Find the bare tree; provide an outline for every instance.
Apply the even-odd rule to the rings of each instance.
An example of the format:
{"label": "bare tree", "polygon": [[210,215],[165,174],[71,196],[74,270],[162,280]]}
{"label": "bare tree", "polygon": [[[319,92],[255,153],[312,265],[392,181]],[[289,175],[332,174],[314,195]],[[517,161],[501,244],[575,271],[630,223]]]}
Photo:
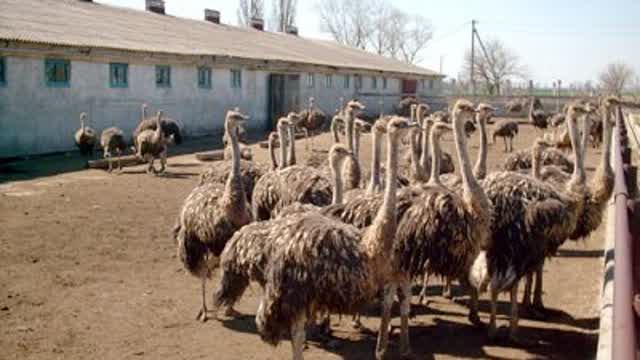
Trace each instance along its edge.
{"label": "bare tree", "polygon": [[270,29],[273,31],[286,32],[287,28],[295,25],[295,21],[297,9],[297,0],[272,0],[272,6],[270,22]]}
{"label": "bare tree", "polygon": [[354,1],[352,0],[323,0],[316,4],[321,20],[321,29],[330,34],[338,43],[362,49],[366,49],[373,24],[372,17],[365,15],[369,13],[369,7],[371,4],[371,0]]}
{"label": "bare tree", "polygon": [[239,25],[250,26],[252,18],[257,18],[264,19],[264,7],[263,0],[239,0],[239,5],[237,11],[238,23]]}
{"label": "bare tree", "polygon": [[[505,47],[503,43],[497,39],[490,39],[485,42],[486,55],[482,49],[476,49],[474,65],[474,76],[476,84],[484,87],[487,92],[492,95],[500,95],[502,86],[506,80],[523,79],[526,74],[526,70],[524,66],[520,64],[519,57],[511,50]],[[468,78],[471,68],[471,52],[469,49],[465,55],[463,66],[463,74]]]}
{"label": "bare tree", "polygon": [[608,93],[619,95],[621,95],[622,91],[630,84],[634,77],[634,71],[629,65],[622,63],[610,63],[606,68],[599,76],[600,84],[603,90]]}
{"label": "bare tree", "polygon": [[428,20],[418,15],[410,15],[393,6],[388,0],[324,0],[318,2],[316,6],[320,13],[322,30],[330,34],[338,43],[366,50],[410,63],[417,63],[420,59],[419,55],[432,38],[433,33],[432,28]]}

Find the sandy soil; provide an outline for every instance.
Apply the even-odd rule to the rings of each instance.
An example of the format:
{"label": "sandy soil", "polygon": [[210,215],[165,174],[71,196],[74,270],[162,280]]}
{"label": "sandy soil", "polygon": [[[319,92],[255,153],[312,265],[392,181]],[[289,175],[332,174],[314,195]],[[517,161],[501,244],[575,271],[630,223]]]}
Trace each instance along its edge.
{"label": "sandy soil", "polygon": [[[199,282],[184,271],[176,256],[175,246],[169,234],[183,200],[196,183],[198,174],[208,165],[199,162],[190,154],[170,158],[167,176],[159,177],[147,176],[141,167],[127,168],[122,175],[112,175],[96,170],[85,170],[0,185],[0,350],[0,359],[283,359],[291,356],[288,341],[275,348],[262,343],[257,335],[253,319],[259,294],[257,285],[246,294],[237,309],[247,316],[238,319],[200,323],[194,320],[199,304]],[[602,275],[602,229],[585,241],[566,245],[545,268],[545,302],[554,313],[546,322],[521,320],[521,335],[532,343],[524,347],[488,340],[484,332],[473,328],[466,319],[465,297],[455,302],[440,297],[440,284],[432,285],[429,307],[415,306],[417,317],[411,321],[411,341],[418,359],[485,358],[505,359],[554,358],[591,359],[596,351],[599,292]],[[341,340],[335,349],[311,342],[304,356],[308,359],[372,359],[378,318],[372,315],[364,320],[368,332],[362,333],[353,330],[348,319],[333,317],[334,334]],[[535,130],[523,125],[515,149],[527,147],[535,137]],[[503,161],[502,143],[491,148],[489,166],[495,168]],[[588,152],[588,173],[592,175],[601,152],[590,148]],[[506,326],[507,296],[502,295],[499,324]],[[484,295],[481,309],[482,321],[488,322],[488,302]],[[254,147],[256,161],[266,161],[266,151]],[[330,138],[326,133],[314,141],[327,147]],[[299,142],[300,158],[305,159],[305,145]],[[361,148],[369,149],[369,138],[366,134]],[[208,285],[211,292],[217,285],[217,277]],[[364,151],[364,163],[368,164],[369,151]],[[451,141],[445,141],[449,152],[453,150]],[[397,338],[396,332],[392,338],[395,350]],[[478,151],[474,138],[472,152]]]}

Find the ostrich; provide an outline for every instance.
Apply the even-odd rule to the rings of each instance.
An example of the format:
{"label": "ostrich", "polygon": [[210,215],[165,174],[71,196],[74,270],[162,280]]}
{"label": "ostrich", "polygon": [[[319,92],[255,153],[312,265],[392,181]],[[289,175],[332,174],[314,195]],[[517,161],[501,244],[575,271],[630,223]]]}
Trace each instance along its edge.
{"label": "ostrich", "polygon": [[[400,348],[403,355],[410,354],[408,320],[411,296],[411,280],[423,275],[426,268],[431,273],[442,276],[458,278],[464,284],[468,284],[471,267],[480,250],[490,247],[489,229],[491,217],[491,204],[481,187],[473,175],[467,148],[467,141],[464,131],[464,121],[472,118],[476,111],[471,103],[465,100],[458,100],[453,109],[453,123],[454,137],[462,179],[462,194],[458,195],[440,185],[438,164],[439,154],[438,139],[441,129],[445,129],[449,125],[439,123],[432,132],[432,180],[412,199],[411,204],[399,221],[391,258],[394,280],[385,291],[381,323],[387,325],[389,321],[392,301],[398,285],[402,295],[400,301],[401,327]],[[474,323],[478,323],[477,312],[477,291],[470,287],[472,298],[470,320]],[[384,345],[389,332],[384,331],[381,335]]]}
{"label": "ostrich", "polygon": [[311,148],[310,152],[313,153],[314,149],[313,142],[313,137],[317,131],[323,129],[327,120],[327,115],[323,111],[319,109],[314,107],[315,100],[312,96],[309,99],[309,105],[308,109],[303,110],[299,115],[301,121],[296,125],[302,128],[305,134],[307,144],[309,144],[310,136],[311,133]]}
{"label": "ostrich", "polygon": [[[531,170],[532,166],[532,149],[530,148],[517,151],[507,156],[504,162],[503,169],[506,171]],[[541,161],[542,161],[542,165],[554,165],[566,172],[572,172],[574,168],[574,162],[561,151],[553,147],[543,150]]]}
{"label": "ostrich", "polygon": [[[163,117],[161,123],[162,129],[164,133],[168,138],[172,138],[172,142],[178,145],[182,143],[183,139],[181,129],[176,120],[167,117]],[[133,133],[133,143],[137,148],[137,143],[136,143],[138,135],[145,130],[155,130],[157,125],[154,117],[148,117],[146,116],[148,106],[146,103],[141,106],[141,120],[136,128]]]}
{"label": "ostrich", "polygon": [[[144,160],[148,163],[147,173],[152,173],[156,174],[164,172],[166,166],[167,148],[167,143],[171,140],[166,138],[166,136],[162,128],[161,124],[163,113],[162,111],[158,111],[156,118],[156,126],[155,130],[146,129],[139,133],[136,138],[137,148],[137,157]],[[160,157],[161,167],[159,171],[156,170],[153,164],[156,157]]]}
{"label": "ostrich", "polygon": [[[320,151],[316,151],[308,155],[305,165],[308,166],[317,168],[327,166],[327,155]],[[341,116],[335,115],[331,121],[330,127],[330,131],[333,137],[333,145],[341,143],[340,136],[340,128],[344,122]]]}
{"label": "ostrich", "polygon": [[[432,125],[438,121],[435,121],[433,115],[430,119],[425,119],[422,124],[422,153],[420,159],[420,163],[423,169],[427,175],[431,172],[431,162],[430,145],[429,143],[430,137],[429,133]],[[453,173],[455,169],[451,155],[445,151],[441,151],[440,166],[440,174],[446,174]]]}
{"label": "ostrich", "polygon": [[[247,202],[251,202],[253,192],[256,182],[265,174],[266,169],[259,164],[240,159],[240,171],[244,189],[247,198]],[[225,184],[233,166],[233,162],[229,161],[221,161],[211,165],[200,174],[199,185],[203,185],[206,183],[212,183]],[[274,153],[274,144],[276,140],[276,136],[273,132],[269,137],[269,151],[271,155],[272,163],[272,168],[276,168],[277,164]],[[240,140],[240,127],[236,127],[236,138]],[[226,148],[231,150],[231,160],[233,155],[233,145]],[[240,112],[235,110],[233,111]]]}
{"label": "ostrich", "polygon": [[92,157],[97,139],[96,132],[90,127],[85,124],[87,121],[87,113],[83,112],[80,115],[80,127],[75,133],[74,137],[76,145],[79,149],[82,156],[91,155]]}
{"label": "ostrich", "polygon": [[[331,203],[332,193],[330,181],[314,168],[303,166],[292,166],[286,162],[292,158],[291,151],[295,144],[294,139],[287,140],[287,133],[292,134],[293,122],[297,121],[297,114],[290,113],[287,118],[281,118],[278,122],[278,131],[280,139],[280,150],[281,154],[280,169],[265,173],[256,183],[252,197],[252,211],[255,219],[259,221],[274,218],[282,208],[290,204],[297,202],[304,204],[312,204],[318,206],[325,206]],[[287,142],[291,146],[287,154]]]}
{"label": "ostrich", "polygon": [[[518,134],[518,122],[511,120],[505,120],[498,124],[494,130],[492,135],[494,145],[497,137],[503,137],[505,149],[504,152],[513,152],[513,141],[514,137]],[[507,139],[509,139],[509,146],[507,146]]]}
{"label": "ostrich", "polygon": [[396,114],[400,116],[407,117],[411,116],[410,115],[411,107],[418,104],[418,102],[416,98],[412,96],[408,96],[410,97],[406,97],[400,101],[398,105]]}
{"label": "ostrich", "polygon": [[[475,284],[480,287],[490,280],[491,314],[489,329],[490,338],[496,336],[496,315],[498,293],[509,290],[511,301],[510,338],[517,343],[518,314],[517,291],[519,282],[522,277],[531,273],[541,271],[545,258],[569,237],[576,227],[579,215],[585,199],[583,158],[579,148],[575,126],[570,126],[571,135],[576,159],[576,164],[571,180],[562,191],[536,178],[514,172],[495,172],[488,175],[481,183],[493,205],[494,215],[491,227],[491,236],[493,240],[490,247],[477,259],[479,263],[485,263],[487,274],[485,280]],[[585,112],[581,106],[575,105],[569,112],[570,121],[575,123],[575,118]],[[542,160],[534,157],[533,162]]]}
{"label": "ostrich", "polygon": [[[397,147],[399,139],[412,125],[402,118],[395,118],[389,122],[387,130],[388,143],[387,164],[388,171],[383,204],[380,208],[372,225],[363,231],[315,212],[306,213],[297,217],[290,217],[276,220],[271,223],[270,237],[273,245],[272,259],[267,267],[265,292],[260,302],[256,317],[257,328],[264,342],[276,345],[285,334],[291,332],[293,359],[302,360],[305,334],[304,327],[308,318],[313,318],[319,313],[351,313],[367,302],[390,280],[391,270],[387,255],[391,252],[396,226],[396,178],[398,155]],[[379,342],[376,350],[377,358],[381,359],[386,349],[386,343]],[[380,323],[380,334],[387,333],[389,323]]]}
{"label": "ostrich", "polygon": [[355,143],[354,138],[355,114],[356,111],[361,111],[365,109],[364,105],[357,101],[350,101],[347,105],[344,111],[345,113],[346,143],[348,149],[353,155],[343,164],[343,171],[345,178],[345,190],[355,189],[360,187],[361,177],[362,175],[359,160],[355,155],[354,150]]}
{"label": "ostrich", "polygon": [[[251,281],[256,281],[264,290],[265,282],[265,276],[264,271],[274,249],[272,245],[276,242],[269,237],[270,225],[273,221],[264,221],[250,224],[237,231],[227,244],[220,258],[220,266],[222,270],[221,284],[218,291],[214,296],[214,315],[220,307],[232,308],[241,297]],[[340,144],[332,145],[329,155],[330,164],[334,181],[334,188],[332,204],[342,204],[343,185],[340,170],[343,162],[350,154],[346,148]],[[279,219],[304,213],[308,210],[306,204],[285,216],[281,213]]]}
{"label": "ostrich", "polygon": [[122,168],[120,159],[121,155],[125,151],[127,146],[125,137],[123,131],[116,127],[111,127],[102,131],[101,138],[101,145],[103,149],[103,154],[104,158],[108,160],[108,172],[112,172],[112,158],[115,152],[117,156],[118,167],[121,172]]}
{"label": "ostrich", "polygon": [[450,123],[450,116],[448,112],[446,111],[439,110],[432,113],[431,116],[434,122],[439,122]]}
{"label": "ostrich", "polygon": [[536,128],[540,130],[545,130],[548,126],[548,116],[544,112],[542,104],[538,98],[533,98],[530,100],[530,104],[528,116],[530,123]]}
{"label": "ostrich", "polygon": [[506,109],[508,113],[515,114],[520,113],[524,110],[526,105],[527,105],[527,100],[525,99],[513,99],[508,102],[505,106]]}
{"label": "ostrich", "polygon": [[206,279],[211,277],[213,272],[219,263],[219,258],[227,242],[231,238],[235,231],[252,221],[250,209],[246,201],[240,169],[240,153],[236,129],[246,118],[243,114],[235,111],[229,111],[226,116],[225,123],[225,130],[231,141],[233,150],[232,169],[224,186],[217,183],[207,183],[193,189],[183,204],[174,233],[178,246],[178,255],[185,268],[193,275],[201,279],[202,306],[196,318],[202,321],[207,321],[207,311],[205,299],[205,291]]}

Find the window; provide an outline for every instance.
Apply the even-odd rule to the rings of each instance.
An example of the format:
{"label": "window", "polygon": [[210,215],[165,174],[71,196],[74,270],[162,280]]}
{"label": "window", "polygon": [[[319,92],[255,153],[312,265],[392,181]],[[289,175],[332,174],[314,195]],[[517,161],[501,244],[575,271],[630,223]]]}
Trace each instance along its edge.
{"label": "window", "polygon": [[315,77],[313,73],[308,73],[307,76],[307,87],[309,88],[313,88],[315,85]]}
{"label": "window", "polygon": [[198,68],[198,87],[201,88],[207,89],[211,89],[212,85],[211,79],[212,77],[212,72],[211,68],[205,67],[202,67]]}
{"label": "window", "polygon": [[232,88],[241,88],[242,86],[242,76],[241,70],[231,70],[231,84]]}
{"label": "window", "polygon": [[349,89],[350,87],[350,75],[344,75],[344,79],[343,77],[344,83],[344,87],[345,89]]}
{"label": "window", "polygon": [[372,89],[377,89],[377,77],[373,77],[371,78],[372,84]]}
{"label": "window", "polygon": [[425,85],[425,81],[426,80],[422,79],[420,81],[420,87],[423,91],[424,90],[426,89]]}
{"label": "window", "polygon": [[434,86],[434,82],[433,79],[430,79],[428,85],[429,83],[429,90],[433,90]]}
{"label": "window", "polygon": [[332,86],[332,75],[329,75],[329,74],[325,76],[325,87],[327,88],[331,88]]}
{"label": "window", "polygon": [[156,68],[156,86],[158,87],[162,87],[166,88],[171,87],[171,67],[166,65],[157,65]]}
{"label": "window", "polygon": [[0,57],[0,86],[6,85],[6,63],[5,58]]}
{"label": "window", "polygon": [[360,75],[356,75],[355,78],[355,88],[357,89],[361,89],[362,87],[362,77]]}
{"label": "window", "polygon": [[128,87],[128,64],[120,63],[110,63],[110,86],[113,88],[124,88]]}
{"label": "window", "polygon": [[45,78],[48,86],[53,87],[69,87],[71,74],[70,62],[69,60],[55,59],[45,59]]}
{"label": "window", "polygon": [[388,79],[385,77],[384,76],[382,84],[383,88],[383,89],[387,89],[388,85]]}

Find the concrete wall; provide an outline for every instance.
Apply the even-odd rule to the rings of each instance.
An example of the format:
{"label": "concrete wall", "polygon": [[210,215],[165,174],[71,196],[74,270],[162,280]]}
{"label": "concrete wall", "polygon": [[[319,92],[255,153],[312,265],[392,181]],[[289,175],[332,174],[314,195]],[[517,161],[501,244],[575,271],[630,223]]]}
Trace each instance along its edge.
{"label": "concrete wall", "polygon": [[[0,86],[0,158],[75,150],[73,135],[79,127],[79,114],[87,111],[91,127],[99,133],[107,127],[116,126],[128,134],[136,127],[141,117],[140,110],[142,102],[149,104],[149,116],[161,108],[167,116],[177,120],[182,126],[186,136],[199,136],[222,131],[225,111],[237,106],[244,112],[250,115],[249,128],[257,130],[264,129],[268,121],[268,87],[269,71],[242,69],[242,89],[231,88],[230,68],[213,68],[212,73],[212,89],[200,89],[197,84],[197,66],[171,64],[171,88],[157,88],[155,82],[155,64],[129,64],[128,88],[111,88],[109,78],[110,68],[108,62],[71,61],[71,84],[68,88],[48,87],[45,82],[44,58],[6,56],[7,86]],[[401,96],[401,79],[388,77],[387,89],[383,89],[382,75],[378,77],[377,87],[373,89],[371,76],[362,76],[362,88],[355,89],[355,74],[351,74],[349,88],[344,88],[344,74],[333,74],[331,87],[327,88],[325,81],[326,73],[316,72],[314,87],[308,87],[307,73],[300,73],[299,105],[306,108],[308,98],[312,96],[316,98],[316,105],[328,114],[333,114],[339,104],[340,96],[347,101],[357,97],[367,105],[366,114],[376,115],[380,112],[379,101],[383,93],[385,114],[392,113]],[[417,87],[421,96],[438,94],[439,84],[433,89]]]}
{"label": "concrete wall", "polygon": [[89,114],[90,125],[99,132],[108,127],[117,126],[130,135],[139,122],[141,103],[149,103],[149,115],[160,109],[181,123],[187,136],[196,136],[214,132],[222,128],[225,112],[230,108],[238,106],[251,116],[250,128],[262,128],[267,120],[267,72],[242,70],[243,85],[241,89],[231,88],[231,77],[229,69],[212,69],[212,89],[200,89],[197,84],[197,71],[195,66],[171,66],[171,88],[157,88],[155,84],[155,65],[129,65],[129,88],[111,88],[109,80],[109,64],[71,61],[71,79],[69,88],[55,88],[46,86],[44,74],[44,59],[6,57],[7,71],[7,85],[0,88],[0,158],[24,155],[65,151],[74,149],[73,133],[79,128],[79,114],[84,111]]}

